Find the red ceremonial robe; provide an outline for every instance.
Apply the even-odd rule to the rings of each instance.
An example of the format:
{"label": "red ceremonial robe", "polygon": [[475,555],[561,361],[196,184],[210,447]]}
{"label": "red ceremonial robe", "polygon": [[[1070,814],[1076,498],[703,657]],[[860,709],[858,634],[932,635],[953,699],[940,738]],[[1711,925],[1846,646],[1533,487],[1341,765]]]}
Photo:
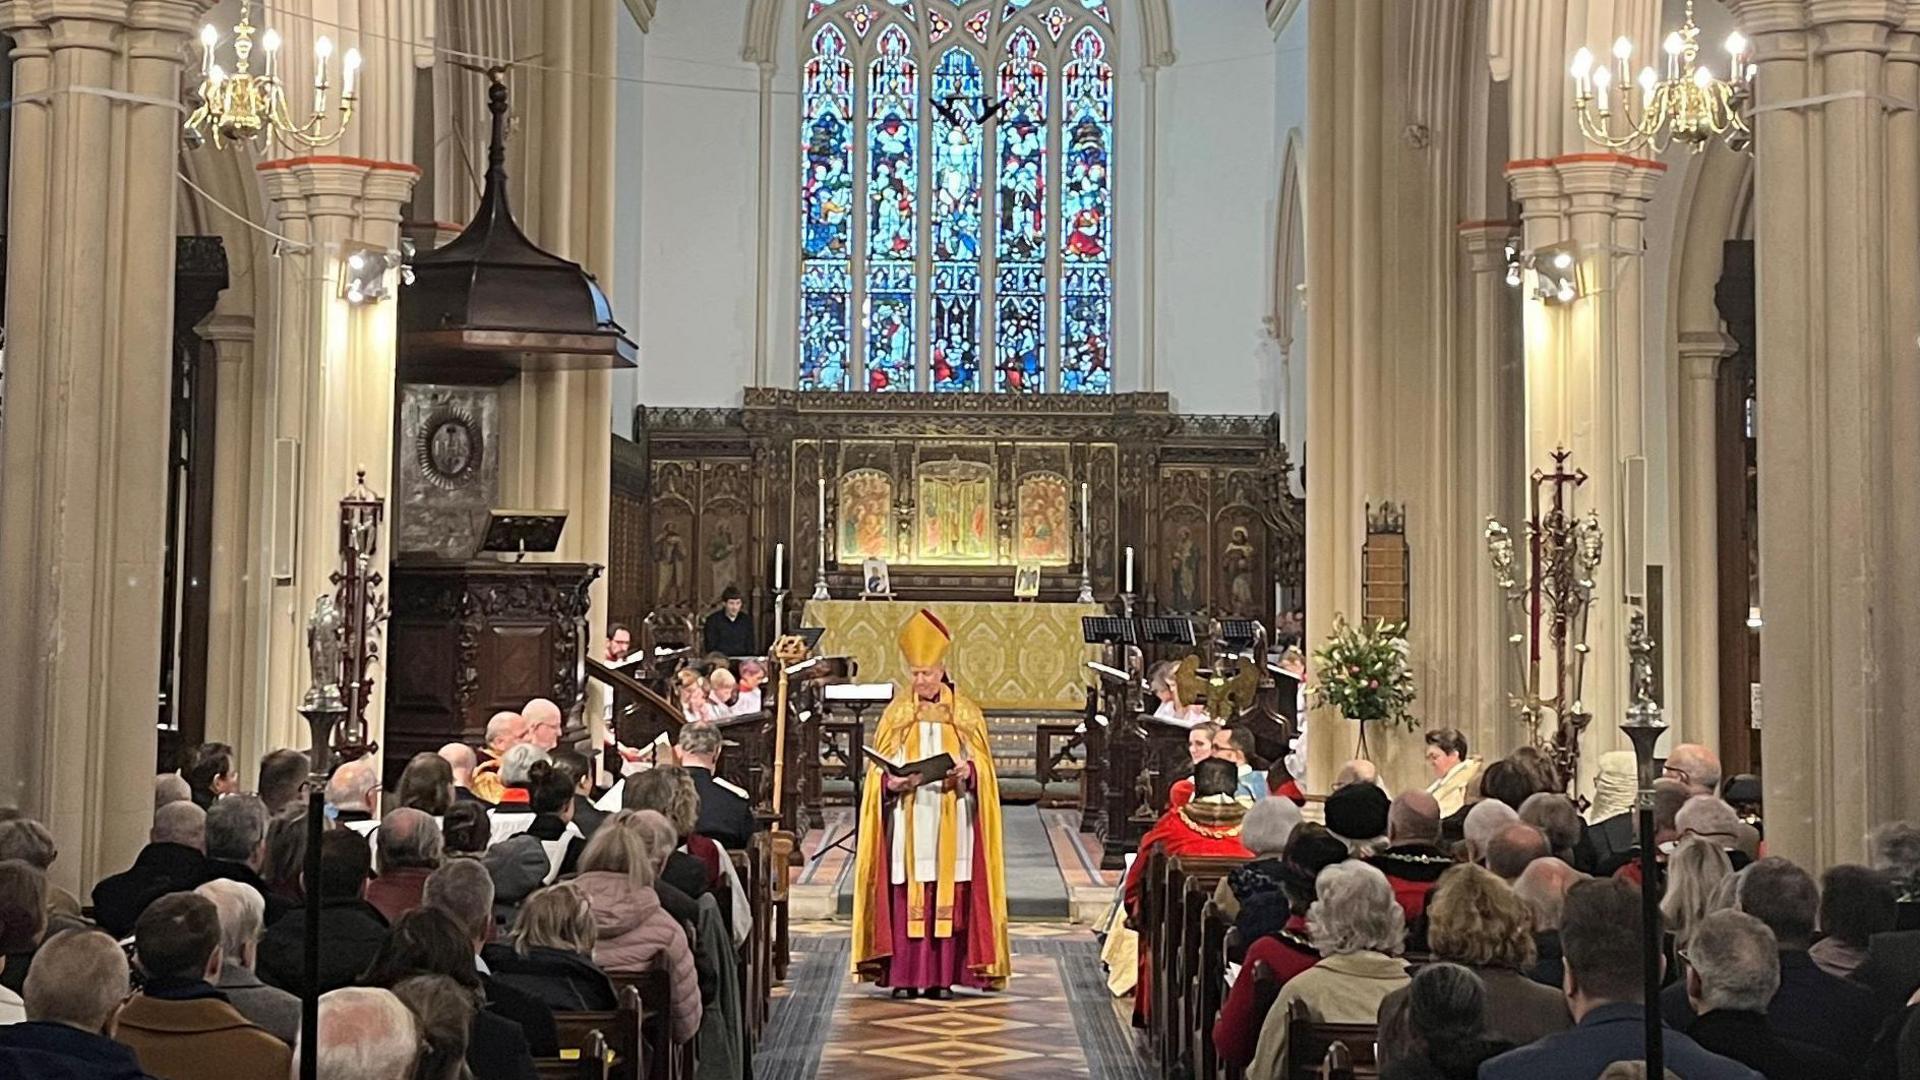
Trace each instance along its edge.
{"label": "red ceremonial robe", "polygon": [[[1148,854],[1157,847],[1170,857],[1183,855],[1252,858],[1239,839],[1246,806],[1236,801],[1218,796],[1211,796],[1205,799],[1192,801],[1167,812],[1146,835],[1125,881],[1124,902],[1131,917],[1137,910],[1142,877]],[[1135,992],[1135,1026],[1144,1026],[1151,985],[1150,950],[1143,947],[1139,952],[1139,972]]]}

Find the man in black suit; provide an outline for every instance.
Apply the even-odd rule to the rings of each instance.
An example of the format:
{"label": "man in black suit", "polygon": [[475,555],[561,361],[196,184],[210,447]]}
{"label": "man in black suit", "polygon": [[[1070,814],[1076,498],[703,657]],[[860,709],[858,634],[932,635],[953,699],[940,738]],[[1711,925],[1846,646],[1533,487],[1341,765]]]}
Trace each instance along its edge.
{"label": "man in black suit", "polygon": [[128,870],[101,880],[93,890],[96,923],[118,939],[130,935],[139,916],[154,899],[171,892],[189,891],[208,880],[209,874],[205,854],[207,813],[191,801],[170,802],[156,810],[149,842]]}
{"label": "man in black suit", "polygon": [[730,850],[745,850],[761,826],[752,813],[750,800],[743,790],[716,775],[717,763],[724,742],[720,731],[710,723],[694,722],[683,725],[679,732],[676,748],[678,762],[692,777],[699,795],[700,806],[696,831]]}
{"label": "man in black suit", "polygon": [[[1742,873],[1735,891],[1735,908],[1759,919],[1774,934],[1778,947],[1780,983],[1766,1011],[1771,1030],[1780,1037],[1828,1049],[1854,1067],[1867,1054],[1884,1013],[1867,986],[1823,972],[1809,956],[1819,904],[1818,887],[1808,873],[1784,858],[1772,857],[1755,862]],[[1695,1020],[1684,983],[1675,983],[1662,993],[1661,1008],[1668,1025],[1687,1031]]]}
{"label": "man in black suit", "polygon": [[705,653],[733,657],[761,655],[756,647],[752,619],[743,613],[744,602],[741,592],[736,586],[728,585],[721,594],[721,606],[706,618],[703,629],[703,645]]}
{"label": "man in black suit", "polygon": [[1849,1075],[1853,1066],[1829,1050],[1779,1036],[1769,1023],[1767,1011],[1781,980],[1777,941],[1762,921],[1739,911],[1723,910],[1707,915],[1691,933],[1687,947],[1689,967],[1683,984],[1692,1008],[1699,1014],[1686,1033],[1705,1049],[1757,1069],[1769,1080],[1822,1080]]}

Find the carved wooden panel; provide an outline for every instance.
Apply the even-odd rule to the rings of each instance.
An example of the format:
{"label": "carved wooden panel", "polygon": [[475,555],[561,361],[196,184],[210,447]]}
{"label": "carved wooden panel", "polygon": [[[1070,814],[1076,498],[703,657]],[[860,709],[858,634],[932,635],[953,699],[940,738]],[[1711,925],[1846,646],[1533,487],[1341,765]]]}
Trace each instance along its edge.
{"label": "carved wooden panel", "polygon": [[647,529],[647,470],[641,445],[615,435],[613,439],[612,472],[612,493],[610,503],[608,585],[607,591],[608,621],[634,627],[652,608],[648,567],[652,538]]}
{"label": "carved wooden panel", "polygon": [[693,608],[700,611],[717,604],[722,591],[730,585],[745,590],[753,575],[754,563],[747,548],[750,537],[750,464],[744,461],[708,461],[702,463],[698,502],[696,563],[698,568]]}
{"label": "carved wooden panel", "polygon": [[[1079,587],[1081,484],[1089,485],[1090,576],[1096,596],[1109,599],[1119,592],[1122,551],[1134,548],[1136,611],[1272,617],[1274,584],[1296,597],[1305,581],[1302,504],[1285,493],[1289,462],[1271,416],[1174,416],[1163,394],[1124,394],[1108,397],[810,393],[754,388],[739,409],[641,410],[635,420],[647,476],[642,523],[622,525],[616,498],[616,528],[644,551],[624,572],[647,579],[631,591],[653,607],[700,612],[710,606],[729,573],[736,575],[764,629],[770,616],[773,546],[785,544],[789,613],[810,593],[820,565],[835,596],[857,594],[860,558],[877,551],[890,560],[893,588],[908,599],[996,599],[1011,596],[1015,561],[1043,550],[1042,601],[1071,600]],[[703,470],[716,461],[746,466],[744,508],[716,503]],[[818,484],[827,483],[823,515]],[[817,536],[825,517],[825,552]]]}

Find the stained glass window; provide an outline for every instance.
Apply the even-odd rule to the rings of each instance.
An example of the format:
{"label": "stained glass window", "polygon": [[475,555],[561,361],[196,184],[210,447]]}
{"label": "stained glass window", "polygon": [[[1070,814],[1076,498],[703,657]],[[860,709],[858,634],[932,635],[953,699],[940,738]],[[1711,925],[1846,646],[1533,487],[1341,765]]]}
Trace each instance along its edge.
{"label": "stained glass window", "polygon": [[802,389],[1111,393],[1114,96],[1109,0],[813,0],[806,6],[801,100],[803,133],[798,384]]}

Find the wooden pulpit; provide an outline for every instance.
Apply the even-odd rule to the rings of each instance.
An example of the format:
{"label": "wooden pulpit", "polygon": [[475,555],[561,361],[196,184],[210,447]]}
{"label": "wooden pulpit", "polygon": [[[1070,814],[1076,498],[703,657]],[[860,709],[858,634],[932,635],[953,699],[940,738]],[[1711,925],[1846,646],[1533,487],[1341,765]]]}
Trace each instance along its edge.
{"label": "wooden pulpit", "polygon": [[519,711],[530,699],[546,697],[559,705],[571,729],[581,720],[584,663],[591,644],[587,626],[590,587],[602,572],[598,565],[551,562],[487,562],[399,564],[392,567],[386,672],[385,773],[391,781],[415,752],[432,752],[452,740],[480,746],[488,719],[499,711]]}

